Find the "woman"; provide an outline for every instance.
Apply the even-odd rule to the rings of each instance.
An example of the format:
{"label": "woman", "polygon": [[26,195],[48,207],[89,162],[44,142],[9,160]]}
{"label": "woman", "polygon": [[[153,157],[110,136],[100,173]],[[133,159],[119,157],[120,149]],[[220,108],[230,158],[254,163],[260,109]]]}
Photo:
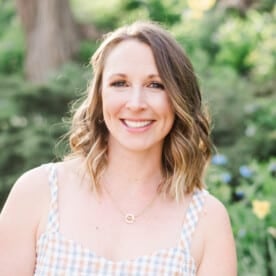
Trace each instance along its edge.
{"label": "woman", "polygon": [[203,173],[210,156],[211,146],[208,120],[202,109],[200,92],[191,64],[181,48],[171,36],[158,25],[148,22],[137,22],[131,25],[123,27],[107,35],[99,48],[92,57],[94,76],[85,99],[74,115],[70,137],[71,155],[62,162],[40,166],[24,174],[17,182],[11,192],[1,215],[0,230],[0,259],[1,275],[194,275],[231,276],[236,274],[236,263],[235,248],[229,219],[224,206],[204,189]]}

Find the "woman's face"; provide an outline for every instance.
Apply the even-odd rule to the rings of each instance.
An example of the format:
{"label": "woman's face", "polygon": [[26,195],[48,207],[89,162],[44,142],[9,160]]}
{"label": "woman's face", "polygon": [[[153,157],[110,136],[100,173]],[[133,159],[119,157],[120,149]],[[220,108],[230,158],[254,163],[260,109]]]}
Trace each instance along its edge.
{"label": "woman's face", "polygon": [[171,129],[174,121],[174,112],[170,102],[168,94],[159,75],[155,62],[151,48],[146,44],[142,43],[137,40],[132,39],[121,42],[109,53],[104,67],[102,81],[102,91],[103,113],[105,123],[109,131],[109,146],[114,147],[122,147],[131,151],[161,151],[164,139]]}

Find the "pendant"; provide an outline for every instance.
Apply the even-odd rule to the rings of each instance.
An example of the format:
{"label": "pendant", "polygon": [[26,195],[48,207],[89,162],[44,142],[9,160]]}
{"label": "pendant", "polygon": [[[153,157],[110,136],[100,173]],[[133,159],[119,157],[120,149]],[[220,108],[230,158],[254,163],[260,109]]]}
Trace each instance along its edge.
{"label": "pendant", "polygon": [[135,216],[132,214],[129,213],[125,215],[125,222],[128,224],[133,224],[135,221]]}

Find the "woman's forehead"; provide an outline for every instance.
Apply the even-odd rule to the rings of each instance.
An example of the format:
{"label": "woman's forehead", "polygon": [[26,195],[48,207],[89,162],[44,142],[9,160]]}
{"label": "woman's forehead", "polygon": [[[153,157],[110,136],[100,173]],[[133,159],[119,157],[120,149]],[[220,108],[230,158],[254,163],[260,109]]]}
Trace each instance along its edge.
{"label": "woman's forehead", "polygon": [[143,73],[149,76],[159,76],[154,57],[153,53],[151,49],[148,45],[137,40],[127,40],[123,41],[117,45],[111,50],[106,58],[105,63],[103,69],[104,74],[109,78],[114,75],[127,75],[130,73]]}

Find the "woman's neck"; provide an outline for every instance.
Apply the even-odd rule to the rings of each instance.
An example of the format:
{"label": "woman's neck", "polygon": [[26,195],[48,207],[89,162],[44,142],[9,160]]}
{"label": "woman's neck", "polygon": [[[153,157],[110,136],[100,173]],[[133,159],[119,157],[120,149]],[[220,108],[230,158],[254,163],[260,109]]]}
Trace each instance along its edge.
{"label": "woman's neck", "polygon": [[143,152],[132,152],[127,150],[121,149],[109,149],[108,154],[108,164],[104,174],[103,181],[110,189],[123,191],[128,194],[150,193],[156,190],[162,179],[161,152],[157,153]]}

